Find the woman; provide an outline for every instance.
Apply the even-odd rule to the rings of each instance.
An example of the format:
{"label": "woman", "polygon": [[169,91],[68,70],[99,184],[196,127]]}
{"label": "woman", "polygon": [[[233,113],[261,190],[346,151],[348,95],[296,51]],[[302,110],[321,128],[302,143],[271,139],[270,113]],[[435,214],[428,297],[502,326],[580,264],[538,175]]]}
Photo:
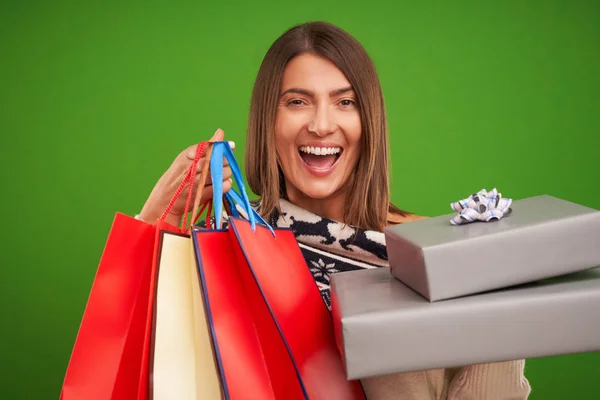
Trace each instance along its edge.
{"label": "woman", "polygon": [[[328,23],[316,22],[297,26],[284,33],[269,49],[259,70],[251,100],[246,153],[246,176],[252,191],[261,197],[256,205],[259,212],[275,226],[292,228],[325,301],[329,305],[329,275],[334,272],[388,265],[383,230],[389,224],[410,222],[419,218],[392,205],[389,198],[388,140],[384,102],[377,74],[372,61],[358,42],[344,31]],[[453,399],[527,399],[530,389],[524,374],[524,360],[509,362],[399,374],[362,380],[368,399]],[[181,153],[160,179],[148,199],[140,215],[145,221],[155,221],[161,214],[194,157],[195,145]],[[186,196],[181,196],[182,202],[175,207],[167,221],[178,225]],[[231,188],[231,170],[224,168],[224,192]],[[212,191],[209,181],[203,189],[205,198],[211,197]],[[219,129],[211,140],[224,140],[224,133]]]}

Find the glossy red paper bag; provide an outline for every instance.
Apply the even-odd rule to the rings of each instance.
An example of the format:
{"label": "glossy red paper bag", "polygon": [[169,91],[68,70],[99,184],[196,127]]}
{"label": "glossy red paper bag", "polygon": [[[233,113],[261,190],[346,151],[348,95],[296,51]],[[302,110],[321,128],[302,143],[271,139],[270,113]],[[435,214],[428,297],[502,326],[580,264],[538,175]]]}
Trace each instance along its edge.
{"label": "glossy red paper bag", "polygon": [[131,383],[138,381],[143,351],[143,339],[149,291],[150,269],[154,252],[155,234],[156,230],[154,226],[125,215],[117,213],[110,231],[97,271],[72,352],[63,384],[61,395],[61,400],[129,400],[137,397],[137,385]]}
{"label": "glossy red paper bag", "polygon": [[350,381],[346,378],[341,357],[336,346],[332,317],[323,300],[291,229],[274,229],[275,236],[265,225],[257,224],[254,232],[249,221],[231,217],[229,229],[234,232],[242,254],[277,326],[288,347],[295,366],[309,399],[314,400],[342,400],[365,399],[365,394],[359,381]]}
{"label": "glossy red paper bag", "polygon": [[233,400],[259,399],[263,400],[299,400],[307,398],[288,350],[284,339],[281,335],[245,260],[233,232],[224,230],[201,230],[193,232],[197,259],[210,329],[221,377],[225,398]]}

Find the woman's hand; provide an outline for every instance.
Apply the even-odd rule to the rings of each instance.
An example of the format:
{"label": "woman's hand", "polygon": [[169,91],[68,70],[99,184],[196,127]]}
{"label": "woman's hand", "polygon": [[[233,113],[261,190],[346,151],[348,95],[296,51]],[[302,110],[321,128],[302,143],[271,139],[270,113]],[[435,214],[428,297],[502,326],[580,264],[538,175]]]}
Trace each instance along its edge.
{"label": "woman's hand", "polygon": [[[139,216],[143,220],[150,223],[154,223],[159,219],[166,209],[177,189],[185,177],[195,157],[197,145],[193,145],[182,151],[175,159],[171,165],[158,181],[147,200]],[[168,224],[178,226],[184,211],[188,195],[189,186],[186,186],[168,215],[165,220]],[[226,160],[224,160],[223,177],[223,193],[227,193],[232,188],[231,170]],[[203,202],[212,198],[213,193],[212,182],[210,175],[208,175],[205,186],[202,189],[202,196]],[[196,196],[198,179],[204,164],[205,158],[203,156],[198,163],[192,196]],[[209,141],[215,142],[224,140],[224,132],[219,128]],[[235,146],[233,142],[229,142],[232,148]]]}

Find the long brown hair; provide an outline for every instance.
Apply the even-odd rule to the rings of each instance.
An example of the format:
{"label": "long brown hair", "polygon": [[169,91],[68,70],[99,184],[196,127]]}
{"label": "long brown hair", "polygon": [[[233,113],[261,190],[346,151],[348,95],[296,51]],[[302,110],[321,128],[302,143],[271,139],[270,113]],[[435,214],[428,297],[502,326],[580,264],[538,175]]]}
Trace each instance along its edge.
{"label": "long brown hair", "polygon": [[361,152],[355,171],[348,185],[348,193],[353,193],[345,201],[344,223],[365,229],[382,230],[387,223],[390,213],[403,216],[409,214],[390,203],[389,186],[389,150],[386,115],[381,87],[374,64],[361,44],[349,34],[340,28],[325,22],[310,22],[292,27],[277,39],[268,50],[259,69],[251,99],[245,158],[245,170],[248,183],[253,192],[260,196],[260,214],[267,218],[279,205],[279,199],[287,196],[283,174],[277,160],[275,145],[275,122],[283,73],[289,61],[300,54],[309,53],[326,58],[335,64],[345,75],[356,93],[362,123]]}

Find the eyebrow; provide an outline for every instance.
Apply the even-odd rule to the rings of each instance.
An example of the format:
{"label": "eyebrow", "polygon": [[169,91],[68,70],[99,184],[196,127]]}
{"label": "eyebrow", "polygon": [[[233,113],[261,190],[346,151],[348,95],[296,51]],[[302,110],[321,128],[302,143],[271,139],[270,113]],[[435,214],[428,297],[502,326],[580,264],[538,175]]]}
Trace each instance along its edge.
{"label": "eyebrow", "polygon": [[[314,93],[308,90],[299,88],[291,88],[286,90],[280,95],[283,96],[288,93],[294,93],[304,95],[310,97],[314,97]],[[333,90],[329,92],[329,95],[333,97],[337,96],[354,90],[353,89],[350,85],[350,87],[346,87],[338,89]]]}

